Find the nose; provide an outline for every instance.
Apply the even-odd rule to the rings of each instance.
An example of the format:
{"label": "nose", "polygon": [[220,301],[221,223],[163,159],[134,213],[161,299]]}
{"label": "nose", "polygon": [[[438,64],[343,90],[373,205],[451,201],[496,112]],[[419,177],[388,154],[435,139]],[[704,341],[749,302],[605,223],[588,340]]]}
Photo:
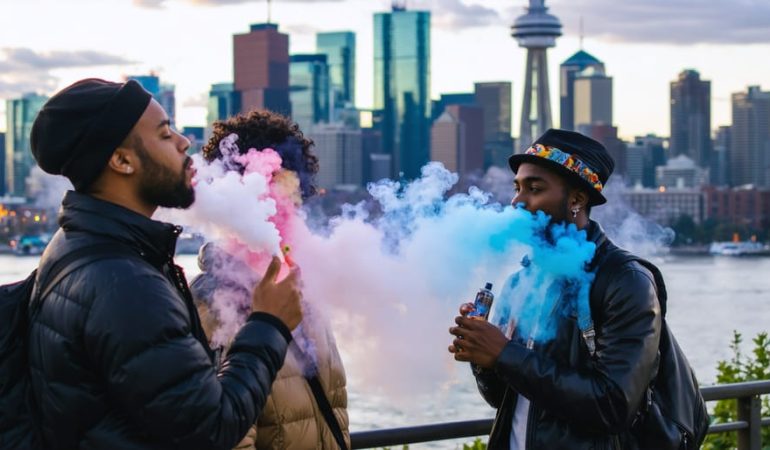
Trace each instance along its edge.
{"label": "nose", "polygon": [[176,132],[176,134],[180,137],[178,147],[180,153],[185,153],[190,149],[191,145],[191,141],[185,136],[180,133]]}

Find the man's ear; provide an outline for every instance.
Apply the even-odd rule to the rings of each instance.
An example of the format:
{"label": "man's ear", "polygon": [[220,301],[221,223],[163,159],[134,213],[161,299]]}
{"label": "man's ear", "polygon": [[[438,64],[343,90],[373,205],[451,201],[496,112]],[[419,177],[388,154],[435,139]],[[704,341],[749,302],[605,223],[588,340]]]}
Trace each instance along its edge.
{"label": "man's ear", "polygon": [[584,211],[588,204],[589,200],[589,195],[585,190],[581,189],[573,189],[570,198],[570,209],[577,207]]}
{"label": "man's ear", "polygon": [[109,160],[107,166],[112,170],[117,173],[125,175],[130,175],[134,173],[136,169],[138,159],[134,150],[126,147],[121,146],[114,151]]}

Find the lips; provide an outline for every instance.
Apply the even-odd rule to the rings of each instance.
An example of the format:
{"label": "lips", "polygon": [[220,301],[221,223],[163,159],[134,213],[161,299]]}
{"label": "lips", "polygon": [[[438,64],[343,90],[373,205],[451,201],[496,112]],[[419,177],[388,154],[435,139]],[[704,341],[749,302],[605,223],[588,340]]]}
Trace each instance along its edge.
{"label": "lips", "polygon": [[190,179],[192,184],[195,185],[195,177],[197,174],[197,170],[194,166],[193,162],[191,158],[189,158],[185,160],[185,171],[187,175],[188,175]]}

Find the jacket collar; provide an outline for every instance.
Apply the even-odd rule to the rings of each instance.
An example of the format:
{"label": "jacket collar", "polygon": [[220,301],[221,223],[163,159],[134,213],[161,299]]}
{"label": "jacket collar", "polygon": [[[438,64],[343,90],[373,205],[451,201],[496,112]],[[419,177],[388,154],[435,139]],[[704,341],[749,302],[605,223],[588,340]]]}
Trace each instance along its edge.
{"label": "jacket collar", "polygon": [[590,219],[589,225],[586,228],[587,236],[587,240],[594,242],[596,246],[596,248],[593,259],[589,265],[589,270],[593,270],[599,265],[606,255],[610,248],[614,245],[607,236],[600,224]]}
{"label": "jacket collar", "polygon": [[59,224],[64,231],[80,231],[103,236],[120,241],[147,253],[153,259],[159,261],[166,261],[174,257],[177,238],[182,230],[179,226],[150,219],[140,214],[116,204],[101,200],[89,195],[69,190],[64,196],[58,218]]}

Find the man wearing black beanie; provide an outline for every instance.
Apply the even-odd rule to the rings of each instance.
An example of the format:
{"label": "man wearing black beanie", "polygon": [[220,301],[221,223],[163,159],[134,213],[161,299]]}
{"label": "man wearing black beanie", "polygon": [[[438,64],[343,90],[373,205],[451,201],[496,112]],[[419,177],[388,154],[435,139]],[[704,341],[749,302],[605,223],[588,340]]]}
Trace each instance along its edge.
{"label": "man wearing black beanie", "polygon": [[[156,449],[160,448],[229,449],[239,442],[262,410],[274,378],[283,361],[291,334],[302,318],[297,272],[276,283],[280,261],[275,257],[260,284],[253,290],[251,314],[222,362],[209,347],[181,268],[172,261],[180,227],[150,219],[158,206],[186,208],[195,200],[192,182],[195,171],[186,153],[190,142],[173,129],[163,108],[136,82],[116,83],[88,78],[66,88],[46,102],[32,128],[32,153],[43,171],[68,177],[76,189],[63,198],[59,221],[61,227],[50,242],[39,264],[38,279],[43,296],[31,304],[28,357],[44,449]],[[49,287],[46,274],[63,259],[69,262]]]}

